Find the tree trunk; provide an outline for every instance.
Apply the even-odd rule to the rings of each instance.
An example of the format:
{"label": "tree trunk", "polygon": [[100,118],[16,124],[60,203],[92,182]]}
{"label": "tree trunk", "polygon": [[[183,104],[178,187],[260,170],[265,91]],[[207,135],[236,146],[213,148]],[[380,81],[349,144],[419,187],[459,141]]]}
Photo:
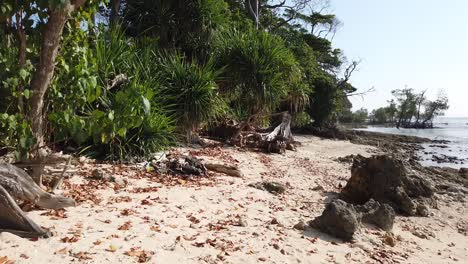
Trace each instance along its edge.
{"label": "tree trunk", "polygon": [[[55,60],[57,56],[60,45],[60,41],[65,24],[69,17],[70,13],[80,7],[87,0],[77,0],[71,2],[60,8],[53,8],[49,10],[49,16],[43,32],[42,39],[40,58],[31,82],[31,87],[33,91],[33,95],[30,101],[30,110],[29,117],[33,134],[36,139],[36,143],[34,147],[36,153],[32,153],[36,160],[41,161],[46,155],[45,151],[41,150],[45,142],[44,113],[44,98],[54,74],[55,64]],[[42,184],[41,176],[44,168],[43,166],[34,167],[31,175],[38,184]]]}
{"label": "tree trunk", "polygon": [[121,0],[112,0],[111,3],[111,11],[109,21],[110,25],[115,25],[117,21],[118,22],[120,7],[121,4]]}
{"label": "tree trunk", "polygon": [[[20,69],[24,68],[26,64],[26,51],[27,47],[26,32],[24,31],[23,24],[23,11],[21,10],[15,14],[16,24],[16,31],[18,39],[18,60]],[[20,113],[24,113],[24,99],[23,94],[24,88],[21,84],[18,87],[18,107],[20,111]]]}
{"label": "tree trunk", "polygon": [[250,16],[252,20],[254,20],[257,30],[259,26],[259,1],[257,0],[245,0],[245,6],[249,15]]}

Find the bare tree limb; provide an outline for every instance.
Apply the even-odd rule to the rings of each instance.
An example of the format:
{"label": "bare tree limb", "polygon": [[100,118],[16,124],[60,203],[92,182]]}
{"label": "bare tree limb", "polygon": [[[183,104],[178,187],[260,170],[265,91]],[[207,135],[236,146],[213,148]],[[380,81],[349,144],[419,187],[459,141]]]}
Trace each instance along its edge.
{"label": "bare tree limb", "polygon": [[281,1],[283,2],[273,5],[269,5],[267,4],[260,7],[264,8],[274,9],[277,8],[284,7],[285,3],[286,5],[286,0]]}

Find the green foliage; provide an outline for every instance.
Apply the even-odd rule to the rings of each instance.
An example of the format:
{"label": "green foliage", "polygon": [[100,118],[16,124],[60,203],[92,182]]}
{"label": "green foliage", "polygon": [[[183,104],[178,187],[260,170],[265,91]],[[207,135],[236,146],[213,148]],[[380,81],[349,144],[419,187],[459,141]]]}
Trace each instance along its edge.
{"label": "green foliage", "polygon": [[395,119],[397,111],[395,103],[391,101],[389,106],[385,107],[383,107],[373,110],[371,114],[370,115],[370,119],[371,123],[378,124],[384,124],[391,123],[395,122]]}
{"label": "green foliage", "polygon": [[134,36],[147,36],[157,38],[160,47],[170,49],[178,49],[189,57],[197,57],[201,60],[206,58],[210,49],[212,34],[214,30],[221,27],[228,22],[229,13],[227,4],[222,0],[139,0],[137,1],[128,1],[125,6],[123,21],[129,35]]}
{"label": "green foliage", "polygon": [[293,117],[291,125],[294,128],[305,128],[311,125],[312,121],[310,115],[305,112],[300,112],[293,116]]}
{"label": "green foliage", "polygon": [[232,30],[219,34],[216,45],[216,55],[219,65],[225,67],[225,76],[224,89],[229,95],[232,105],[238,106],[242,106],[249,115],[261,112],[269,112],[276,108],[289,91],[291,83],[294,83],[300,76],[296,61],[292,53],[285,47],[284,43],[281,39],[266,32],[258,31],[251,28],[244,32]]}
{"label": "green foliage", "polygon": [[187,62],[184,57],[179,54],[165,54],[161,55],[159,70],[161,92],[163,103],[167,108],[175,117],[179,126],[188,134],[198,129],[202,123],[208,122],[214,119],[223,113],[224,109],[224,103],[218,95],[218,87],[215,81],[218,79],[220,72],[215,70],[212,62],[210,61],[204,65],[198,65],[195,61]]}
{"label": "green foliage", "polygon": [[[136,43],[126,38],[119,29],[114,29],[107,32],[101,32],[98,36],[95,47],[95,52],[91,52],[86,46],[69,47],[70,53],[64,52],[62,56],[71,55],[65,61],[75,61],[71,79],[69,67],[59,64],[57,80],[69,80],[68,87],[59,86],[64,90],[54,89],[53,95],[55,104],[49,117],[58,140],[70,138],[87,153],[101,158],[112,159],[128,159],[132,157],[146,157],[158,150],[171,145],[175,138],[173,134],[174,128],[173,121],[159,105],[156,96],[159,92],[159,78],[153,73],[157,70],[150,68],[152,59],[148,55],[149,50],[136,48]],[[109,81],[120,73],[133,73],[132,79],[109,91]],[[95,66],[90,65],[88,61],[92,61]],[[72,40],[71,45],[77,45]],[[76,103],[70,105],[71,100]],[[74,92],[69,92],[70,87]]]}
{"label": "green foliage", "polygon": [[28,100],[32,95],[30,89],[24,89],[20,92],[19,87],[23,87],[28,85],[31,79],[33,67],[29,60],[24,67],[19,67],[18,63],[18,49],[14,47],[10,48],[0,32],[0,110],[0,148],[6,147],[8,149],[14,150],[17,159],[22,159],[28,157],[28,152],[35,142],[35,140],[32,134],[29,121],[25,118],[24,114],[18,106],[18,98],[23,97]]}
{"label": "green foliage", "polygon": [[395,122],[396,127],[415,128],[425,128],[432,127],[432,122],[434,118],[443,114],[449,108],[447,96],[441,91],[435,101],[433,101],[426,98],[426,91],[418,92],[411,88],[407,88],[394,90],[393,89],[392,94],[396,99],[389,101],[389,106],[376,109],[372,114],[372,121],[375,123]]}
{"label": "green foliage", "polygon": [[357,110],[353,113],[353,117],[352,121],[355,123],[365,123],[368,118],[368,116],[369,114],[367,109],[362,108],[358,110]]}
{"label": "green foliage", "polygon": [[[288,13],[282,18],[278,9],[264,7],[265,1],[261,1],[260,29],[255,28],[245,9],[244,0],[147,0],[123,1],[119,13],[121,25],[95,27],[94,15],[100,6],[105,6],[109,1],[87,0],[84,6],[70,16],[64,30],[52,82],[45,98],[47,142],[59,142],[57,146],[70,146],[97,157],[115,160],[149,156],[153,152],[171,145],[184,132],[187,137],[212,121],[228,114],[244,120],[254,115],[258,124],[266,125],[271,121],[266,114],[288,110],[293,116],[294,127],[308,126],[312,120],[316,126],[332,125],[339,116],[343,117],[351,107],[346,95],[356,90],[345,77],[339,77],[344,59],[341,50],[333,48],[330,37],[340,24],[335,15],[312,12],[308,14]],[[51,10],[65,7],[74,0],[8,1],[0,2],[0,134],[2,146],[16,147],[18,157],[24,157],[34,142],[27,117],[28,107],[17,107],[24,100],[26,106],[31,95],[30,82],[38,64],[42,35]],[[443,99],[432,103],[426,102],[421,117],[439,114],[443,109]],[[26,34],[26,65],[19,66],[20,40],[16,33],[19,28]]]}
{"label": "green foliage", "polygon": [[10,115],[6,113],[2,113],[4,114],[0,114],[0,148],[6,147],[10,149],[15,150],[15,157],[19,160],[28,157],[28,152],[35,142],[28,120],[25,119],[23,115],[19,114],[14,114]]}
{"label": "green foliage", "polygon": [[327,121],[331,119],[336,112],[338,101],[336,88],[335,81],[330,75],[323,73],[323,74],[316,76],[313,81],[314,85],[314,93],[309,108],[307,109],[309,114],[313,119],[315,124],[319,126],[324,125]]}

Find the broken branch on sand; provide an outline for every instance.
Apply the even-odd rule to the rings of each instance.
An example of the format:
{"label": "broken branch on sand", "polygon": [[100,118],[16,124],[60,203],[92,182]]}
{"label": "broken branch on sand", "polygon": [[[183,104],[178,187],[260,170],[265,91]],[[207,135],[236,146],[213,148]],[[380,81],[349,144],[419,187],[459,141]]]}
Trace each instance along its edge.
{"label": "broken branch on sand", "polygon": [[235,177],[243,177],[243,174],[237,166],[227,165],[211,163],[205,163],[204,165],[208,170],[226,174],[227,175]]}
{"label": "broken branch on sand", "polygon": [[41,189],[41,187],[35,183],[31,176],[21,169],[13,165],[4,163],[0,163],[0,207],[1,211],[0,218],[0,231],[7,231],[25,237],[49,236],[48,232],[38,226],[30,219],[26,215],[19,207],[15,200],[22,200],[30,202],[47,209],[59,209],[76,205],[73,199],[62,196],[50,194]]}

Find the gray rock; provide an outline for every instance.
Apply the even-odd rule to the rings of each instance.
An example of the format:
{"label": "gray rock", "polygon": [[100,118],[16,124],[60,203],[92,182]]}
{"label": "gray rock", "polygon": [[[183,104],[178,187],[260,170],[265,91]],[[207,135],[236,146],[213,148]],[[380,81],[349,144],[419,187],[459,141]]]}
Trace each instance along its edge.
{"label": "gray rock", "polygon": [[267,191],[273,194],[281,194],[285,192],[286,188],[283,184],[275,182],[259,182],[255,183],[252,183],[248,185],[248,186],[262,190]]}
{"label": "gray rock", "polygon": [[118,185],[125,185],[125,182],[123,178],[121,177],[112,176],[111,175],[110,180],[113,182]]}
{"label": "gray rock", "polygon": [[316,228],[330,235],[335,236],[344,240],[352,240],[354,233],[358,230],[360,225],[359,220],[358,214],[355,209],[353,205],[349,204],[342,200],[338,199],[328,204],[325,209],[321,216],[317,217],[308,224],[312,227]]}
{"label": "gray rock", "polygon": [[306,223],[305,225],[304,221],[301,221],[299,222],[292,227],[297,230],[302,230],[302,231],[306,229]]}
{"label": "gray rock", "polygon": [[395,216],[395,212],[391,206],[387,204],[382,204],[372,199],[362,206],[356,206],[356,208],[361,214],[361,221],[367,223],[372,224],[386,231],[391,231],[393,227]]}
{"label": "gray rock", "polygon": [[426,205],[422,204],[424,203],[419,203],[416,208],[417,214],[420,216],[426,217],[429,216],[429,210]]}
{"label": "gray rock", "polygon": [[103,180],[107,177],[106,176],[102,171],[98,169],[94,169],[91,174],[91,178],[95,180]]}
{"label": "gray rock", "polygon": [[459,170],[459,174],[462,178],[467,179],[468,179],[468,168],[460,168]]}
{"label": "gray rock", "polygon": [[388,204],[397,212],[409,215],[416,215],[416,206],[413,200],[418,199],[431,198],[434,192],[433,188],[429,182],[420,176],[411,173],[406,169],[402,160],[388,155],[378,155],[367,158],[358,155],[356,156],[351,170],[352,174],[340,196],[346,201],[358,204],[362,204],[371,199]]}

